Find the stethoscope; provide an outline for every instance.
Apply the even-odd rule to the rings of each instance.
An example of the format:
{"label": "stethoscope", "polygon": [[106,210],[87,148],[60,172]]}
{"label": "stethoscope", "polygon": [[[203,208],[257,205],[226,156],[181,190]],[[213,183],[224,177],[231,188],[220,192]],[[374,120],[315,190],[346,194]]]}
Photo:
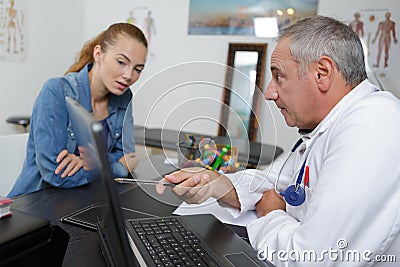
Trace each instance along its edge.
{"label": "stethoscope", "polygon": [[292,206],[298,206],[302,205],[305,201],[306,197],[305,190],[301,185],[305,168],[306,167],[307,155],[301,167],[295,184],[288,186],[286,190],[280,193],[277,189],[277,185],[282,171],[287,162],[292,155],[303,142],[303,139],[299,139],[296,143],[291,150],[291,152],[284,162],[277,176],[275,183],[275,191],[282,195],[287,203]]}

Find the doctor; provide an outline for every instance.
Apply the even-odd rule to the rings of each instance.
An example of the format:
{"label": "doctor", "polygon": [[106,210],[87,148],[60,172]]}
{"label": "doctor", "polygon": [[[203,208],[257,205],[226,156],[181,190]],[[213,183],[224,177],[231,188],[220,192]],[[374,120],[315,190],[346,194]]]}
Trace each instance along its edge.
{"label": "doctor", "polygon": [[[359,37],[346,25],[329,17],[315,16],[302,20],[280,32],[277,45],[272,54],[270,63],[272,78],[265,92],[266,99],[275,101],[288,126],[299,128],[300,139],[289,154],[276,161],[265,171],[247,170],[233,174],[223,175],[207,170],[187,169],[163,177],[167,181],[181,184],[172,190],[188,203],[200,203],[211,197],[217,198],[220,204],[227,207],[235,217],[249,210],[255,209],[260,217],[247,225],[248,234],[252,245],[259,253],[259,258],[267,258],[278,266],[367,266],[384,264],[395,259],[400,262],[400,166],[399,162],[400,140],[400,102],[391,93],[380,91],[367,80],[363,50]],[[157,191],[161,194],[166,189],[158,184]]]}

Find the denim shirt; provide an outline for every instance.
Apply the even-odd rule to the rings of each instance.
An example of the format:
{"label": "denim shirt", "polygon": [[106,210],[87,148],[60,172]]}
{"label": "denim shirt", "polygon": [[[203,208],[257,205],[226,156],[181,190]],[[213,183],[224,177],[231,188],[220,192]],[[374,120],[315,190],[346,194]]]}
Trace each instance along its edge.
{"label": "denim shirt", "polygon": [[[70,96],[90,112],[92,112],[90,87],[88,73],[92,66],[91,62],[79,72],[70,73],[63,77],[49,79],[44,85],[34,103],[30,125],[30,130],[25,161],[21,172],[8,197],[12,197],[33,192],[51,186],[62,188],[72,188],[89,183],[89,173],[82,168],[74,175],[61,178],[62,171],[56,175],[55,170],[58,165],[56,159],[59,153],[64,149],[73,155],[77,148],[73,127],[70,122],[64,96]],[[107,141],[109,158],[115,177],[124,177],[128,176],[128,171],[118,160],[126,153],[134,152],[135,148],[133,125],[132,104],[131,106],[132,92],[128,89],[122,96],[109,95],[109,115],[106,120],[109,131]]]}

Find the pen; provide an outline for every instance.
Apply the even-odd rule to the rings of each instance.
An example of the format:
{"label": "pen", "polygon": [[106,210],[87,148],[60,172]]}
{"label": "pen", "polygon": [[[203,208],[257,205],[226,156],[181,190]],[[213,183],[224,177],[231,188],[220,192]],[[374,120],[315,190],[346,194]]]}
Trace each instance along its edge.
{"label": "pen", "polygon": [[155,185],[157,184],[161,184],[165,186],[170,186],[172,187],[176,185],[176,184],[165,182],[156,181],[148,180],[144,180],[128,178],[114,178],[114,182],[115,181],[119,183],[130,183],[128,184],[134,183],[151,184]]}
{"label": "pen", "polygon": [[222,150],[219,156],[214,164],[213,163],[212,170],[216,170],[214,169],[218,168],[222,161],[224,155],[228,152],[231,147],[228,143],[223,149],[222,147]]}
{"label": "pen", "polygon": [[309,166],[306,166],[305,173],[304,183],[304,187],[309,187]]}

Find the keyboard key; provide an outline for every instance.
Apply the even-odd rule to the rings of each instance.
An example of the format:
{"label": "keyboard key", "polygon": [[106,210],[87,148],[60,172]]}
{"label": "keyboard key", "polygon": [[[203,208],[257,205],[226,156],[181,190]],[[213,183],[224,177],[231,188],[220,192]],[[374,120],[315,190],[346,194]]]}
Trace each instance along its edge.
{"label": "keyboard key", "polygon": [[152,258],[156,266],[187,266],[191,267],[214,266],[218,266],[216,262],[207,254],[200,241],[193,232],[187,229],[175,218],[169,219],[152,219],[145,221],[135,221],[131,222],[134,229],[139,236],[143,244]]}

